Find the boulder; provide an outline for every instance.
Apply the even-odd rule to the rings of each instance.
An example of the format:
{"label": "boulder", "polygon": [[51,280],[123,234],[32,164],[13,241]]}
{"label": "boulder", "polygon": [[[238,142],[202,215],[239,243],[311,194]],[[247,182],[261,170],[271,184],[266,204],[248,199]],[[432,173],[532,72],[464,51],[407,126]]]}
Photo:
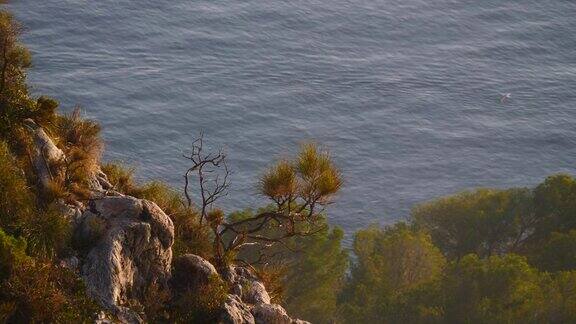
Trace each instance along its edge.
{"label": "boulder", "polygon": [[244,302],[255,305],[262,303],[271,304],[271,299],[263,283],[249,270],[243,267],[229,267],[226,272],[225,278],[226,276],[228,278],[228,282],[231,288],[231,293],[235,294],[241,297]]}
{"label": "boulder", "polygon": [[[236,318],[236,321],[222,321],[225,323],[253,323],[246,320],[246,317],[237,316],[233,317],[231,314],[236,314],[238,306],[244,309],[249,309],[253,317],[255,323],[268,324],[310,324],[304,321],[290,318],[283,307],[279,305],[271,303],[271,299],[267,291],[265,286],[252,271],[244,267],[237,267],[231,266],[226,269],[224,276],[231,288],[229,297],[225,305],[223,312],[224,318]],[[241,302],[241,306],[237,305]]]}
{"label": "boulder", "polygon": [[245,303],[243,303],[239,296],[234,295],[230,294],[227,298],[222,311],[219,322],[223,324],[254,324],[255,322],[254,316],[251,314],[250,309]]}
{"label": "boulder", "polygon": [[191,290],[198,290],[201,286],[209,283],[211,277],[218,276],[218,273],[214,266],[209,262],[201,257],[191,254],[185,254],[175,259],[173,264],[172,283],[173,290],[181,292]]}
{"label": "boulder", "polygon": [[252,309],[252,313],[255,319],[255,324],[291,324],[292,320],[287,314],[283,307],[279,305],[275,304],[259,304]]}
{"label": "boulder", "polygon": [[243,293],[243,300],[248,303],[256,305],[264,303],[265,304],[271,304],[271,299],[263,283],[259,281],[252,281],[249,285],[247,289],[243,289],[247,291]]}
{"label": "boulder", "polygon": [[114,186],[110,182],[106,174],[102,171],[100,167],[98,167],[94,170],[93,170],[91,175],[89,175],[88,183],[88,187],[92,193],[92,197],[99,197],[109,195],[122,196],[122,194],[114,190]]}
{"label": "boulder", "polygon": [[161,287],[167,285],[170,275],[170,267],[172,259],[172,246],[174,238],[174,227],[170,218],[154,203],[127,196],[112,196],[90,200],[88,209],[82,214],[75,236],[87,243],[87,254],[81,271],[86,283],[88,292],[104,306],[115,312],[117,316],[125,318],[127,322],[138,322],[139,318],[122,307],[130,298],[139,299],[150,285],[155,284]]}

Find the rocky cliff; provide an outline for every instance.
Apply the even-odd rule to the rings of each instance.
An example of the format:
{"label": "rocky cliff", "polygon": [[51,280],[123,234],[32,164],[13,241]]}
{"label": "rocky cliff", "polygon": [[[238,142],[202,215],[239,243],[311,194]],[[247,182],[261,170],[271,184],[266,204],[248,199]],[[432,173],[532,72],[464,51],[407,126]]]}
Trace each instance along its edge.
{"label": "rocky cliff", "polygon": [[[211,263],[196,255],[188,254],[172,260],[172,246],[174,242],[174,226],[171,219],[154,202],[129,196],[116,191],[100,168],[96,168],[90,176],[88,201],[59,202],[60,207],[73,225],[75,241],[82,242],[75,256],[61,260],[61,264],[79,273],[84,280],[90,294],[105,310],[113,315],[114,321],[103,314],[97,322],[103,323],[118,321],[125,323],[144,323],[143,316],[130,307],[130,301],[144,299],[144,294],[152,287],[163,289],[173,295],[185,290],[200,293],[200,287],[212,278],[223,280],[230,289],[222,306],[218,322],[239,324],[244,323],[274,324],[307,323],[290,318],[282,306],[272,303],[264,285],[253,272],[246,268],[232,265],[219,273]],[[47,189],[54,174],[66,172],[62,168],[66,157],[44,130],[29,119],[27,124],[34,140],[33,165],[41,186]]]}

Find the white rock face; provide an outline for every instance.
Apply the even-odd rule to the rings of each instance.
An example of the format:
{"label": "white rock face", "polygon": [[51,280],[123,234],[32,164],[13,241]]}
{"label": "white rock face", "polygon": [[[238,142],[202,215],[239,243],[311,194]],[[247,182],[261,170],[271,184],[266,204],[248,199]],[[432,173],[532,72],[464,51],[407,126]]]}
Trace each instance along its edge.
{"label": "white rock face", "polygon": [[256,305],[261,304],[271,304],[271,299],[269,296],[263,283],[258,281],[253,281],[250,286],[248,292],[244,293],[246,302]]}
{"label": "white rock face", "polygon": [[227,324],[310,324],[307,322],[290,318],[283,307],[279,305],[271,303],[271,299],[264,285],[253,272],[244,267],[229,266],[221,276],[227,281],[230,288],[228,297],[223,307],[219,322]]}
{"label": "white rock face", "polygon": [[25,125],[29,128],[32,133],[34,144],[34,148],[32,154],[32,163],[37,176],[42,187],[44,189],[48,188],[53,177],[50,169],[51,165],[58,163],[65,159],[65,154],[54,143],[50,137],[46,134],[44,130],[40,127],[31,119],[25,120]]}
{"label": "white rock face", "polygon": [[271,303],[271,299],[263,283],[252,273],[245,268],[241,267],[231,267],[228,271],[228,281],[233,288],[232,292],[240,296],[245,303],[256,305],[262,303],[269,304]]}
{"label": "white rock face", "polygon": [[287,314],[285,310],[279,305],[275,304],[259,304],[252,309],[252,313],[255,319],[256,324],[291,324],[292,320]]}
{"label": "white rock face", "polygon": [[220,323],[241,324],[254,324],[255,322],[254,317],[250,311],[250,307],[243,303],[239,296],[230,294],[227,298],[225,303],[221,314]]}
{"label": "white rock face", "polygon": [[127,196],[112,196],[91,200],[88,209],[83,214],[76,232],[78,236],[83,237],[91,242],[88,253],[81,271],[86,283],[89,293],[99,302],[112,310],[119,311],[129,298],[139,298],[147,287],[154,283],[165,286],[169,280],[172,257],[171,249],[174,239],[174,227],[170,218],[154,203]]}

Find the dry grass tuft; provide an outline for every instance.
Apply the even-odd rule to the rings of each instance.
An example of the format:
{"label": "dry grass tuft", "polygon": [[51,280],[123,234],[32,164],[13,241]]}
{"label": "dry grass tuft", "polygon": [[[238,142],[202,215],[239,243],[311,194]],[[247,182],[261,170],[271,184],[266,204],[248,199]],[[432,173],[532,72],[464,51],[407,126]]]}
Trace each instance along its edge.
{"label": "dry grass tuft", "polygon": [[76,108],[71,114],[60,118],[59,127],[60,138],[63,144],[66,157],[65,176],[63,180],[63,184],[70,194],[72,199],[77,200],[87,199],[89,195],[89,182],[99,169],[101,155],[103,150],[103,143],[100,138],[100,127],[97,123],[81,118],[80,109]]}

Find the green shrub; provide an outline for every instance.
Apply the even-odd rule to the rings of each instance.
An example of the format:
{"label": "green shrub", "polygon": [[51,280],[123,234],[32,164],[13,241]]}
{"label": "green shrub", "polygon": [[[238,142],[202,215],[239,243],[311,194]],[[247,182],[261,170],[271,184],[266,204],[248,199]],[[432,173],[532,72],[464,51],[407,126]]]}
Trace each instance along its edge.
{"label": "green shrub", "polygon": [[69,220],[64,217],[59,209],[54,205],[50,205],[46,210],[42,210],[38,213],[33,221],[26,225],[25,233],[28,243],[28,250],[31,255],[38,256],[50,259],[56,256],[61,256],[65,254],[71,245],[72,227]]}
{"label": "green shrub", "polygon": [[42,256],[50,258],[54,256],[68,245],[71,229],[69,223],[54,204],[50,205],[43,209],[37,207],[35,196],[28,186],[21,169],[17,167],[15,158],[9,152],[6,143],[0,142],[0,227],[12,234],[21,235],[28,240],[28,252],[36,256]]}
{"label": "green shrub", "polygon": [[32,261],[21,264],[11,277],[0,284],[0,298],[6,305],[12,305],[10,314],[5,314],[4,318],[8,318],[8,322],[27,323],[34,322],[73,323],[87,323],[91,321],[99,308],[92,300],[87,297],[85,288],[81,279],[75,274],[64,268],[58,267],[51,264],[37,261]]}
{"label": "green shrub", "polygon": [[539,268],[539,269],[547,271],[564,271],[576,269],[576,230],[572,230],[567,233],[560,233],[556,232],[552,233],[549,239],[539,246],[534,248],[528,252],[530,262]]}
{"label": "green shrub", "polygon": [[0,10],[0,37],[3,41],[5,51],[0,60],[0,65],[4,73],[0,73],[0,139],[9,139],[13,129],[21,125],[24,119],[29,118],[33,118],[36,110],[36,102],[29,97],[28,90],[26,83],[26,69],[31,66],[31,57],[29,51],[18,42],[18,38],[23,28],[13,19],[11,14],[4,10]]}
{"label": "green shrub", "polygon": [[17,166],[15,157],[10,152],[8,146],[5,142],[0,142],[0,226],[11,233],[17,233],[21,228],[21,223],[30,217],[35,211],[35,203],[34,196],[27,184],[26,179],[21,169]]}
{"label": "green shrub", "polygon": [[25,253],[26,249],[26,244],[25,240],[15,238],[7,234],[0,228],[0,281],[7,279],[11,276],[14,270],[18,265],[28,258]]}
{"label": "green shrub", "polygon": [[413,222],[416,226],[429,232],[434,242],[449,258],[459,258],[470,253],[475,253],[483,257],[508,252],[516,248],[530,230],[527,226],[532,222],[534,216],[532,201],[532,192],[528,189],[511,189],[507,190],[480,189],[472,191],[468,191],[440,198],[417,206],[413,209],[411,217]]}
{"label": "green shrub", "polygon": [[32,258],[26,255],[26,241],[22,239],[17,239],[8,235],[0,229],[0,322],[86,322],[90,320],[98,309],[95,303],[86,296],[85,289],[81,279],[76,275],[68,270],[54,265],[49,262],[43,262]]}
{"label": "green shrub", "polygon": [[433,245],[430,236],[419,230],[415,230],[404,224],[400,223],[394,226],[382,228],[373,227],[357,232],[354,241],[354,252],[358,258],[352,269],[350,278],[343,292],[342,299],[343,304],[341,312],[346,322],[352,323],[357,321],[366,323],[397,322],[402,315],[397,313],[398,307],[406,296],[438,279],[441,275],[446,262],[439,249]]}

